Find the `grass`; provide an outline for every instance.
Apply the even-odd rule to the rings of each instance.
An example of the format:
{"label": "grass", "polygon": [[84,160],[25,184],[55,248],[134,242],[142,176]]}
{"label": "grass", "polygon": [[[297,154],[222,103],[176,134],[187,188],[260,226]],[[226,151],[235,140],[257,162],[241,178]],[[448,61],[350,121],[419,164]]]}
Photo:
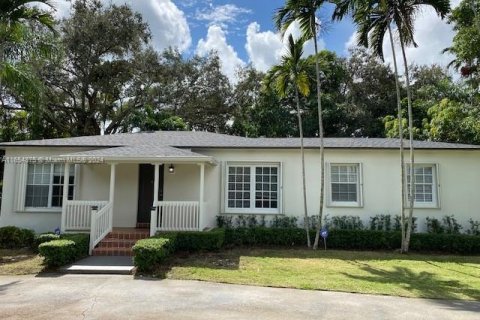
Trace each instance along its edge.
{"label": "grass", "polygon": [[43,258],[29,249],[0,249],[0,275],[16,275],[37,274],[44,270],[45,266],[43,264]]}
{"label": "grass", "polygon": [[164,278],[197,280],[238,284],[320,290],[326,290],[410,297],[449,299],[480,300],[480,257],[437,255],[423,255],[417,254],[405,255],[381,252],[319,251],[292,249],[235,249],[212,253],[202,253],[187,255],[176,255],[156,271],[155,276]]}

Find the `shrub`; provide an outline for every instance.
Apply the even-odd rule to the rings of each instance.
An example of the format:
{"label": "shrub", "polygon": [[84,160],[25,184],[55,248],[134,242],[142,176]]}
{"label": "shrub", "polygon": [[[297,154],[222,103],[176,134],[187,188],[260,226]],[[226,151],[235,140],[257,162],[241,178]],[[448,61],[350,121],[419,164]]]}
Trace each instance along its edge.
{"label": "shrub", "polygon": [[215,250],[219,250],[223,245],[225,237],[225,229],[215,229],[209,232],[195,231],[173,232],[159,232],[156,234],[156,238],[165,238],[171,240],[175,250],[182,251],[187,251],[191,252],[203,250],[210,251]]}
{"label": "shrub", "polygon": [[[48,266],[53,267],[58,267],[75,261],[88,255],[89,245],[89,234],[61,234],[57,240],[53,240],[39,244],[38,249],[39,253],[44,257]],[[56,236],[51,234],[44,234],[43,237]]]}
{"label": "shrub", "polygon": [[381,214],[383,215],[377,215],[373,217],[370,218],[370,230],[389,231],[391,231],[392,227],[391,220],[391,216],[389,215],[385,215]]}
{"label": "shrub", "polygon": [[76,245],[74,241],[70,240],[54,240],[40,244],[38,248],[39,252],[45,259],[46,264],[51,267],[58,267],[75,261],[76,255]]}
{"label": "shrub", "polygon": [[13,226],[8,226],[0,228],[0,248],[4,248],[11,249],[15,248],[32,247],[35,235],[33,231],[28,229],[24,229]]}
{"label": "shrub", "polygon": [[329,232],[329,236],[327,239],[327,248],[337,249],[358,250],[392,250],[401,247],[401,234],[397,232],[388,232],[376,230],[348,230],[334,229]]}
{"label": "shrub", "polygon": [[469,222],[470,227],[467,231],[468,234],[473,235],[479,236],[480,234],[480,221],[475,221],[472,219],[470,219]]}
{"label": "shrub", "polygon": [[[395,215],[394,220],[393,232],[394,231],[401,231],[401,216],[399,215]],[[412,222],[411,231],[412,233],[416,232],[417,228],[417,219],[416,217],[412,217]],[[407,221],[405,221],[405,228],[407,228]],[[407,220],[407,217],[406,218]]]}
{"label": "shrub", "polygon": [[[279,246],[294,246],[307,245],[305,230],[297,227],[293,228],[275,228],[258,227],[254,228],[247,228],[225,229],[225,244],[229,246],[260,246],[264,245]],[[311,236],[314,234],[312,231]]]}
{"label": "shrub", "polygon": [[60,238],[60,236],[56,234],[50,233],[43,233],[45,234],[40,234],[36,236],[35,236],[33,248],[34,250],[38,251],[38,248],[40,244],[54,240],[59,240]]}
{"label": "shrub", "polygon": [[232,216],[224,216],[220,215],[216,217],[217,225],[218,228],[231,228],[233,227]]}
{"label": "shrub", "polygon": [[297,217],[287,216],[275,216],[271,223],[271,228],[297,228]]}
{"label": "shrub", "polygon": [[333,216],[330,223],[329,227],[332,229],[347,230],[361,230],[364,228],[362,220],[357,216],[348,216],[344,215],[346,216]]}
{"label": "shrub", "polygon": [[474,254],[480,254],[480,241],[478,236],[459,234],[450,234],[419,233],[415,234],[412,234],[410,246],[411,250],[418,251],[422,251],[443,252],[459,254],[465,254],[469,255]]}
{"label": "shrub", "polygon": [[157,265],[164,261],[167,256],[172,253],[174,249],[172,240],[165,238],[149,238],[147,239],[143,239],[136,242],[132,249],[134,254],[134,265],[142,272],[152,271]]}
{"label": "shrub", "polygon": [[427,226],[427,233],[444,234],[442,233],[453,234],[459,234],[462,227],[456,220],[453,215],[449,216],[444,216],[441,221],[436,218],[432,218],[426,217]]}

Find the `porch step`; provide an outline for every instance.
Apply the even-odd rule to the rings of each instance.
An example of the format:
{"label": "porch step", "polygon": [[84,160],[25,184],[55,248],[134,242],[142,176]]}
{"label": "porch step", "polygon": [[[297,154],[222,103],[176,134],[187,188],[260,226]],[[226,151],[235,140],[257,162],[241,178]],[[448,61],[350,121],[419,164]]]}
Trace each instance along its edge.
{"label": "porch step", "polygon": [[143,229],[149,229],[150,227],[150,223],[137,223],[136,226],[136,228]]}
{"label": "porch step", "polygon": [[147,238],[150,236],[149,229],[120,228],[116,228],[105,237],[94,249],[92,253],[93,256],[133,256],[132,248],[138,240]]}

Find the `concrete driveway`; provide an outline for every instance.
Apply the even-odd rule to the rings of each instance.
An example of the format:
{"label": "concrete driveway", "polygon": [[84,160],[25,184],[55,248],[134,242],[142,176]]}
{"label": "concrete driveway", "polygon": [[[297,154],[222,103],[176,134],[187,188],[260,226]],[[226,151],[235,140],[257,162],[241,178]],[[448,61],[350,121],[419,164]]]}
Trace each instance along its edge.
{"label": "concrete driveway", "polygon": [[402,298],[344,293],[255,287],[191,281],[134,279],[130,276],[76,275],[46,275],[39,277],[26,276],[12,277],[0,277],[0,319],[196,319],[383,319],[480,319],[480,302],[446,301]]}

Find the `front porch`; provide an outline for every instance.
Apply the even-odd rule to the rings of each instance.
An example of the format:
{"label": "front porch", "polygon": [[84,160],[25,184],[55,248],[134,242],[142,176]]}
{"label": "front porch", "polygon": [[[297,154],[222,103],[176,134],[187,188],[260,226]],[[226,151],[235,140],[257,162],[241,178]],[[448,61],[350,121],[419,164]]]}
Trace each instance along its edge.
{"label": "front porch", "polygon": [[[97,246],[102,247],[99,243],[117,228],[148,227],[146,234],[152,236],[159,231],[198,231],[204,229],[205,187],[205,165],[214,164],[209,157],[202,156],[198,159],[172,159],[155,159],[159,162],[150,161],[144,157],[135,161],[130,158],[104,159],[102,163],[90,164],[77,164],[67,161],[64,168],[67,177],[71,165],[80,166],[79,175],[75,177],[78,191],[69,201],[69,186],[66,182],[63,187],[63,195],[61,221],[61,232],[90,232],[90,254]],[[151,166],[151,176],[142,174],[141,166]],[[100,199],[100,194],[106,194],[108,189],[108,196]]]}

